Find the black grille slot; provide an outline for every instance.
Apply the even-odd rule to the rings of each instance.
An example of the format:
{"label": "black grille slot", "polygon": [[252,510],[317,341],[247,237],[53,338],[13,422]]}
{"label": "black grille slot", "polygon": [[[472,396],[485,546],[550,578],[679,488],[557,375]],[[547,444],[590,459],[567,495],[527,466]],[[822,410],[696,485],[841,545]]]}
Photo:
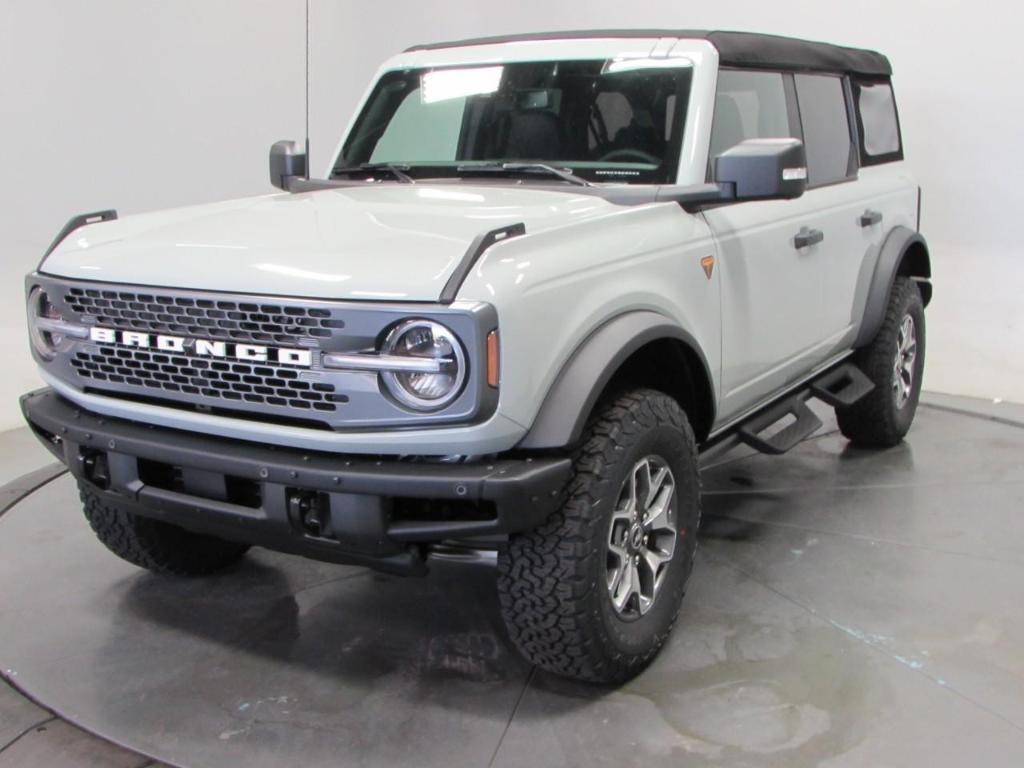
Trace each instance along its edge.
{"label": "black grille slot", "polygon": [[338,403],[346,402],[347,396],[337,394],[334,385],[328,383],[304,381],[295,369],[267,363],[255,364],[217,360],[180,353],[167,353],[141,349],[100,346],[78,350],[70,363],[80,376],[101,386],[102,382],[140,387],[170,395],[177,393],[213,399],[224,403],[239,402],[321,412],[336,412]]}
{"label": "black grille slot", "polygon": [[309,346],[331,337],[346,324],[327,309],[283,303],[266,303],[173,296],[155,293],[131,292],[72,287],[64,295],[64,303],[78,315],[92,317],[98,325],[130,330],[228,340],[237,342],[272,343]]}

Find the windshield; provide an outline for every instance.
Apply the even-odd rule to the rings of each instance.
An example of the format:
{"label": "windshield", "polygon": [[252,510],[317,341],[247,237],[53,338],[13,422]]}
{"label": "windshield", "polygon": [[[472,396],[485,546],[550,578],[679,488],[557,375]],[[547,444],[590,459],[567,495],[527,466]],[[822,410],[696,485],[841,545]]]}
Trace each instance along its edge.
{"label": "windshield", "polygon": [[590,182],[671,183],[675,178],[692,70],[687,60],[655,59],[624,60],[533,62],[453,68],[413,69],[387,72],[376,85],[334,165],[335,173],[367,164],[392,164],[415,178],[479,175],[475,167],[515,163],[541,163],[565,169]]}

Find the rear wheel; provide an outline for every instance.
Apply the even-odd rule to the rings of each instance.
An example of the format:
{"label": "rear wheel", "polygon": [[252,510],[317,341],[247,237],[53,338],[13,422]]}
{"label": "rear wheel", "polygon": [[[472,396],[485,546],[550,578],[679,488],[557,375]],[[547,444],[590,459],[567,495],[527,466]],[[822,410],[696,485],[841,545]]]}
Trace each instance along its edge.
{"label": "rear wheel", "polygon": [[699,481],[695,440],[685,414],[673,399],[655,390],[639,389],[622,395],[599,410],[588,426],[583,443],[575,458],[575,472],[566,504],[539,529],[513,537],[499,559],[499,592],[503,615],[513,642],[525,657],[543,669],[571,678],[599,682],[619,682],[634,676],[648,664],[663,645],[675,621],[693,563],[700,515]]}
{"label": "rear wheel", "polygon": [[191,532],[169,523],[136,515],[123,506],[113,503],[102,497],[88,485],[80,484],[79,488],[85,515],[97,537],[112,552],[130,563],[159,573],[186,576],[206,575],[225,568],[243,556],[250,547]]}
{"label": "rear wheel", "polygon": [[856,445],[868,447],[886,447],[898,444],[910,429],[918,405],[925,358],[925,322],[923,304],[918,286],[909,278],[897,277],[891,292],[889,305],[882,326],[874,340],[856,353],[854,360],[876,386],[871,392],[851,406],[836,409],[838,425],[843,435]]}

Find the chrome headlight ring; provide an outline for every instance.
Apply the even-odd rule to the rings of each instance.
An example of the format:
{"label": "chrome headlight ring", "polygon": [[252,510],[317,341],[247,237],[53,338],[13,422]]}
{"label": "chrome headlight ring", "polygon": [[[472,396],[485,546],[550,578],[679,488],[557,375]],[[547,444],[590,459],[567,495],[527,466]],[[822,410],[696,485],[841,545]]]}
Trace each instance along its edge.
{"label": "chrome headlight ring", "polygon": [[38,355],[47,361],[53,360],[64,337],[59,332],[59,325],[63,320],[50,302],[46,293],[41,287],[37,286],[30,290],[27,300],[28,330],[31,343]]}
{"label": "chrome headlight ring", "polygon": [[389,393],[402,405],[418,411],[436,411],[448,405],[456,399],[462,391],[467,375],[466,355],[456,334],[447,327],[437,322],[425,319],[409,319],[398,324],[386,337],[382,351],[382,357],[397,362],[402,359],[407,360],[413,370],[403,370],[401,365],[385,367],[380,374]]}

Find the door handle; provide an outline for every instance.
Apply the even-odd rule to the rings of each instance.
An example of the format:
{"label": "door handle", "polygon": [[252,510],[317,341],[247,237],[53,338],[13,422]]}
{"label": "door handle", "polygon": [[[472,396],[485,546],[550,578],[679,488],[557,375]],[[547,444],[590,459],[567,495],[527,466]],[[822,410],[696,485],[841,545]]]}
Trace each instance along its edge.
{"label": "door handle", "polygon": [[798,249],[805,248],[820,243],[824,240],[824,233],[818,229],[811,229],[803,226],[794,238],[794,247]]}
{"label": "door handle", "polygon": [[864,228],[879,224],[883,219],[883,215],[881,212],[868,209],[859,217],[859,225]]}

